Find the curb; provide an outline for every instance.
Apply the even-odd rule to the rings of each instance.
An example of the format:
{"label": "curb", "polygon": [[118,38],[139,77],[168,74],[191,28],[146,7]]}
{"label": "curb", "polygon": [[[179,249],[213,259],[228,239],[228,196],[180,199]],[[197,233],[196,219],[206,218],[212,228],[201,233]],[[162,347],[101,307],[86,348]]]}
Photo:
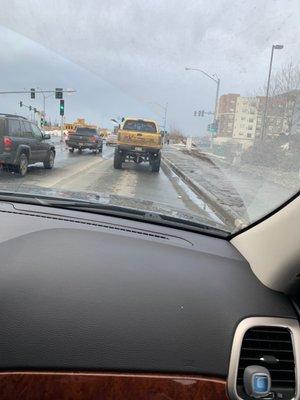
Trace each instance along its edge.
{"label": "curb", "polygon": [[178,175],[184,182],[188,184],[195,194],[200,196],[217,215],[223,222],[235,228],[245,224],[241,217],[233,211],[230,208],[220,204],[220,199],[219,199],[202,186],[197,183],[192,179],[190,178],[172,162],[164,156],[162,154],[162,161],[165,167],[170,169]]}

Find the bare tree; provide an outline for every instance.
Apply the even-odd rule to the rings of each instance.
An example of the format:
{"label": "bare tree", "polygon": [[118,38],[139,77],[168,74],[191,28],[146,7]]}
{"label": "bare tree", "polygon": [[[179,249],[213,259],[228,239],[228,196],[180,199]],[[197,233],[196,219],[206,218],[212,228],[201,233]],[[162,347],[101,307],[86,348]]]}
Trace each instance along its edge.
{"label": "bare tree", "polygon": [[186,140],[186,136],[183,134],[181,130],[175,127],[171,127],[169,135],[169,138],[175,142],[175,143],[179,143],[184,141]]}
{"label": "bare tree", "polygon": [[[282,132],[287,134],[291,132],[294,116],[295,103],[300,96],[300,70],[299,65],[294,64],[292,60],[281,67],[281,69],[275,73],[271,80],[269,88],[269,96],[270,98],[267,113],[267,119],[271,119],[278,116],[282,121]],[[259,92],[266,94],[267,90],[267,83]]]}
{"label": "bare tree", "polygon": [[299,66],[290,61],[290,62],[282,67],[281,70],[276,73],[273,82],[273,87],[274,95],[279,95],[290,92],[300,89],[300,70]]}
{"label": "bare tree", "polygon": [[[300,70],[299,65],[295,65],[292,60],[284,65],[283,65],[281,69],[274,74],[271,79],[269,89],[269,96],[271,97],[281,95],[288,92],[294,91],[300,89]],[[267,89],[267,82],[265,82],[264,86],[259,89],[259,90],[252,93],[253,96],[262,96],[266,95]]]}

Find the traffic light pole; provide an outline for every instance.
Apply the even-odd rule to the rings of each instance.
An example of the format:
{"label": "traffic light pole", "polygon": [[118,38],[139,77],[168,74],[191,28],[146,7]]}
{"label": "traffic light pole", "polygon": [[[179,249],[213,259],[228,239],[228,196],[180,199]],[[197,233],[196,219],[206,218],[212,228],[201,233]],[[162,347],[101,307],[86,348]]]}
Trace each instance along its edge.
{"label": "traffic light pole", "polygon": [[[21,91],[0,91],[0,95],[3,94],[31,94],[31,91],[29,90],[23,90]],[[35,90],[35,94],[40,93],[56,93],[56,91],[54,90]],[[63,93],[75,93],[76,91],[77,90],[70,89],[68,90],[62,90]]]}
{"label": "traffic light pole", "polygon": [[61,135],[60,142],[63,143],[64,141],[64,134],[63,123],[64,117],[65,116],[61,115]]}
{"label": "traffic light pole", "polygon": [[65,100],[61,99],[60,100],[60,107],[59,105],[61,120],[61,137],[60,142],[63,143],[64,141],[64,131],[63,127],[64,123],[65,105]]}

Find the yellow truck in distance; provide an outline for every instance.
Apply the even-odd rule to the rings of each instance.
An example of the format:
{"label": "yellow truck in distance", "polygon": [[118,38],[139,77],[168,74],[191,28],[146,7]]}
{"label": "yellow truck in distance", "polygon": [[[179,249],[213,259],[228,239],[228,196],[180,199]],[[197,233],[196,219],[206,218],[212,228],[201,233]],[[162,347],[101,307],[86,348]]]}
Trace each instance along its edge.
{"label": "yellow truck in distance", "polygon": [[118,130],[118,137],[114,155],[114,169],[121,169],[123,162],[131,160],[138,164],[142,162],[149,162],[152,172],[159,172],[160,168],[161,154],[161,150],[163,143],[162,136],[155,121],[143,119],[131,118],[124,118]]}

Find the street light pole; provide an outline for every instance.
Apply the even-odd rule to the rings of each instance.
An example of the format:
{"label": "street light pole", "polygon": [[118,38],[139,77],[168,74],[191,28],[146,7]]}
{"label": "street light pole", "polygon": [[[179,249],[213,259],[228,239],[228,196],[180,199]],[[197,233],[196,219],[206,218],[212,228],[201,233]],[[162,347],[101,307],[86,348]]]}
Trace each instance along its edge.
{"label": "street light pole", "polygon": [[[214,114],[214,124],[217,120],[218,102],[219,96],[220,82],[220,78],[215,74],[212,75],[212,76],[206,72],[202,70],[197,68],[193,68],[185,67],[185,70],[188,71],[192,70],[194,71],[198,71],[200,72],[215,82],[217,86],[216,89],[215,103]],[[211,131],[211,141],[210,145],[212,149],[212,144],[213,134]]]}
{"label": "street light pole", "polygon": [[215,103],[214,116],[214,120],[218,119],[217,118],[218,100],[219,96],[220,82],[220,78],[215,74],[212,75],[212,76],[206,72],[202,70],[197,68],[193,68],[185,67],[185,70],[188,71],[198,71],[200,72],[215,82],[217,86],[216,91]]}
{"label": "street light pole", "polygon": [[215,105],[214,114],[214,118],[215,122],[217,120],[218,104],[219,93],[220,85],[220,78],[217,77],[217,87],[216,92]]}
{"label": "street light pole", "polygon": [[265,136],[266,126],[267,110],[268,106],[269,96],[270,83],[272,68],[273,60],[274,50],[279,50],[283,49],[284,46],[282,45],[272,45],[272,47],[270,61],[268,76],[267,87],[265,103],[264,109],[263,120],[261,136],[261,140],[263,140],[264,134]]}

